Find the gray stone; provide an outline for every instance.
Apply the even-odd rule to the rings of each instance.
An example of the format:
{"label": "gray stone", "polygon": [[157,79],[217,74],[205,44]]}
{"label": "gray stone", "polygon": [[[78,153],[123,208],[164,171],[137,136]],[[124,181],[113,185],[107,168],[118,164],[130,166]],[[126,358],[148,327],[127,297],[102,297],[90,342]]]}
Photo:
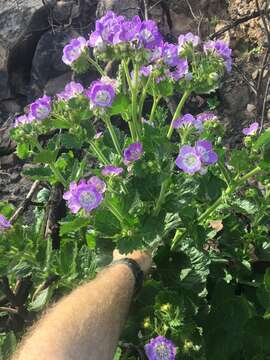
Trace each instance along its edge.
{"label": "gray stone", "polygon": [[115,11],[118,15],[119,14],[129,17],[128,18],[134,17],[132,16],[138,15],[139,11],[141,5],[139,0],[100,0],[98,4],[97,11],[97,17],[101,17],[102,16],[109,10]]}

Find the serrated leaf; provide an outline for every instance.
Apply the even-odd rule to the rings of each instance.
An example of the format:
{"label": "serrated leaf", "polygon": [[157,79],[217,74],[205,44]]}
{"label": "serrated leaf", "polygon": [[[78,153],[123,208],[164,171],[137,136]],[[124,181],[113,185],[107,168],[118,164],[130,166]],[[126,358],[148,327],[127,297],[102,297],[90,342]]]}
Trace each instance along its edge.
{"label": "serrated leaf", "polygon": [[43,309],[50,299],[52,294],[52,291],[50,287],[48,287],[40,292],[34,301],[29,304],[29,309],[33,311],[39,311]]}
{"label": "serrated leaf", "polygon": [[20,143],[17,145],[16,152],[17,156],[21,159],[26,159],[28,157],[30,149],[29,144],[25,143]]}
{"label": "serrated leaf", "polygon": [[72,149],[80,149],[82,145],[80,141],[75,135],[68,133],[63,133],[65,134],[61,134],[61,143],[65,148]]}
{"label": "serrated leaf", "polygon": [[52,175],[53,175],[51,170],[47,167],[34,167],[36,168],[32,168],[24,170],[23,171],[23,175],[27,176],[34,180],[36,180],[49,181]]}
{"label": "serrated leaf", "polygon": [[129,104],[129,99],[126,95],[120,94],[118,95],[117,95],[110,109],[110,113],[111,115],[115,115],[127,112]]}
{"label": "serrated leaf", "polygon": [[44,150],[38,153],[38,154],[34,156],[34,160],[32,160],[36,163],[42,163],[47,164],[54,163],[56,160],[56,156],[57,158],[58,151]]}
{"label": "serrated leaf", "polygon": [[68,233],[75,232],[79,230],[84,227],[88,226],[90,222],[90,220],[89,218],[81,217],[76,217],[75,219],[67,222],[61,222],[60,225],[60,236],[62,236]]}
{"label": "serrated leaf", "polygon": [[263,146],[270,142],[270,131],[269,129],[267,130],[262,134],[260,136],[256,141],[254,145],[254,149],[257,150],[258,150]]}

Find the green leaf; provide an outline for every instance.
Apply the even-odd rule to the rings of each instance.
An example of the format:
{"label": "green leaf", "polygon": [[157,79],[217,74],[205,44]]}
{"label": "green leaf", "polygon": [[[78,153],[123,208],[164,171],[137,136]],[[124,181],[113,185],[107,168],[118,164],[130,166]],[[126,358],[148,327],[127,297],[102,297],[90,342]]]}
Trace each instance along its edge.
{"label": "green leaf", "polygon": [[16,152],[17,156],[21,159],[26,159],[28,156],[30,151],[30,147],[29,144],[25,143],[19,143],[17,146]]}
{"label": "green leaf", "polygon": [[60,225],[60,236],[62,236],[68,233],[76,232],[77,231],[84,227],[86,227],[89,225],[90,221],[90,219],[89,218],[81,217],[76,217],[75,219],[67,222],[61,222]]}
{"label": "green leaf", "polygon": [[270,142],[270,131],[269,129],[267,130],[262,134],[260,136],[256,141],[254,145],[254,149],[257,150],[258,150],[263,146]]}
{"label": "green leaf", "polygon": [[268,290],[266,291],[270,293],[270,268],[267,268],[264,276],[264,283],[265,289]]}
{"label": "green leaf", "polygon": [[68,129],[72,127],[72,123],[67,119],[61,118],[51,118],[50,121],[50,126],[54,128],[61,129]]}
{"label": "green leaf", "polygon": [[69,133],[63,133],[65,134],[61,134],[61,143],[65,148],[70,149],[80,149],[82,145],[80,140],[74,135]]}
{"label": "green leaf", "polygon": [[96,245],[96,232],[93,230],[91,230],[86,233],[86,240],[87,244],[90,249],[95,249]]}
{"label": "green leaf", "polygon": [[238,211],[241,210],[241,212],[244,212],[248,214],[249,215],[255,214],[258,210],[257,206],[250,201],[249,200],[241,199],[235,199],[232,203],[232,204]]}
{"label": "green leaf", "polygon": [[53,151],[49,150],[44,150],[42,151],[36,155],[35,154],[34,161],[36,163],[42,163],[47,164],[54,163],[56,160],[58,152],[57,150]]}
{"label": "green leaf", "polygon": [[159,93],[162,97],[168,97],[173,95],[173,91],[174,89],[172,81],[171,81],[167,79],[166,80],[160,81],[156,86]]}
{"label": "green leaf", "polygon": [[50,299],[52,295],[52,289],[49,287],[40,292],[34,301],[32,301],[29,305],[29,309],[33,311],[39,311],[43,309]]}
{"label": "green leaf", "polygon": [[110,110],[110,114],[113,115],[115,115],[127,112],[128,110],[129,103],[129,99],[126,95],[120,94],[118,95],[117,95],[114,101]]}
{"label": "green leaf", "polygon": [[115,353],[113,360],[121,360],[122,351],[120,347],[118,347]]}
{"label": "green leaf", "polygon": [[34,180],[36,180],[49,181],[52,175],[53,175],[51,170],[47,167],[35,167],[37,168],[32,168],[24,170],[23,171],[23,175],[27,176]]}

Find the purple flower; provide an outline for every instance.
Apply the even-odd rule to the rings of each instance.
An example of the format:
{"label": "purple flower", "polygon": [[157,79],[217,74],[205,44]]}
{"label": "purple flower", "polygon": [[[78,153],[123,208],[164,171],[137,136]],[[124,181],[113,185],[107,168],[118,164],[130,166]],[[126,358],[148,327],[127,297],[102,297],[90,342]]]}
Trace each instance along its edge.
{"label": "purple flower", "polygon": [[173,127],[177,129],[178,129],[184,126],[193,126],[196,130],[201,131],[203,130],[203,126],[201,121],[194,117],[190,114],[186,114],[181,117],[177,119],[173,122]]}
{"label": "purple flower", "polygon": [[160,44],[160,45],[153,48],[149,54],[149,62],[155,62],[161,59],[162,59],[163,50],[164,44],[162,40]]}
{"label": "purple flower", "polygon": [[79,38],[72,39],[71,42],[64,47],[63,52],[62,60],[66,65],[70,65],[80,57],[87,46],[87,42],[85,38],[81,37],[77,37]]}
{"label": "purple flower", "polygon": [[121,174],[124,170],[124,169],[120,167],[116,167],[112,165],[108,165],[104,167],[101,172],[103,176],[117,176]]}
{"label": "purple flower", "polygon": [[178,52],[180,53],[183,49],[186,44],[191,44],[195,47],[200,43],[200,39],[199,37],[195,35],[190,32],[184,35],[183,34],[178,37]]}
{"label": "purple flower", "polygon": [[31,116],[26,115],[23,115],[16,117],[14,123],[14,127],[16,127],[26,124],[30,123],[35,119]]}
{"label": "purple flower", "polygon": [[177,66],[175,71],[171,72],[171,76],[173,80],[177,81],[184,77],[188,72],[189,69],[188,62],[186,59],[179,59]]}
{"label": "purple flower", "polygon": [[106,191],[106,183],[98,177],[97,176],[93,176],[88,180],[88,184],[93,185],[96,189],[98,192],[103,193]]}
{"label": "purple flower", "polygon": [[85,95],[89,98],[94,108],[95,107],[107,107],[111,106],[116,95],[115,88],[112,83],[102,80],[102,79],[97,81],[92,82],[91,86],[85,91]]}
{"label": "purple flower", "polygon": [[98,207],[103,200],[103,192],[105,191],[104,186],[102,180],[98,181],[95,177],[87,181],[82,179],[77,185],[75,182],[70,183],[69,191],[64,193],[63,198],[68,201],[68,206],[72,213],[77,213],[80,209],[84,209],[88,213],[94,209]]}
{"label": "purple flower", "polygon": [[173,122],[173,126],[176,130],[177,129],[184,126],[185,125],[193,125],[195,118],[190,114],[186,114],[181,117],[177,119]]}
{"label": "purple flower", "polygon": [[36,119],[37,120],[43,120],[46,118],[47,118],[51,111],[51,97],[44,95],[43,97],[38,99],[30,105],[30,108],[28,117],[32,118],[32,120]]}
{"label": "purple flower", "polygon": [[178,156],[176,159],[176,164],[178,168],[179,168],[185,172],[192,175],[197,172],[200,171],[202,165],[200,157],[192,146],[186,145],[181,148]]}
{"label": "purple flower", "polygon": [[122,23],[124,22],[125,18],[122,16],[118,16],[112,11],[108,11],[103,17],[96,21],[95,27],[95,31],[90,34],[89,42],[88,43],[90,47],[97,47],[104,46],[101,44],[113,44],[114,42],[114,38],[117,37],[118,39],[118,34],[121,30]]}
{"label": "purple flower", "polygon": [[200,158],[202,163],[206,165],[208,165],[216,163],[218,161],[218,157],[216,153],[212,149],[212,144],[208,141],[204,140],[200,140],[196,142],[195,146],[195,150],[197,154]]}
{"label": "purple flower", "polygon": [[144,76],[147,77],[150,75],[153,69],[152,65],[148,65],[150,66],[142,66],[139,71],[139,74]]}
{"label": "purple flower", "polygon": [[130,145],[130,146],[124,149],[124,162],[127,166],[128,165],[131,163],[140,159],[143,153],[143,148],[141,143],[137,142]]}
{"label": "purple flower", "polygon": [[102,132],[98,132],[94,135],[94,139],[98,140],[99,139],[103,136],[103,132],[101,131]]}
{"label": "purple flower", "polygon": [[230,72],[232,69],[232,51],[225,42],[220,40],[215,41],[211,41],[211,40],[204,44],[204,50],[206,53],[210,51],[212,51],[216,53],[224,60],[225,66],[228,72]]}
{"label": "purple flower", "polygon": [[244,128],[242,131],[244,135],[249,136],[257,135],[256,134],[259,127],[259,123],[257,122],[255,122],[251,124],[248,128]]}
{"label": "purple flower", "polygon": [[138,35],[140,43],[146,48],[149,49],[153,49],[158,46],[161,45],[162,41],[162,37],[159,31],[156,23],[152,20],[146,20],[142,22],[140,31]]}
{"label": "purple flower", "polygon": [[8,229],[12,226],[10,222],[8,221],[4,215],[0,214],[0,232],[2,232]]}
{"label": "purple flower", "polygon": [[165,43],[163,47],[163,52],[162,56],[164,63],[168,65],[173,67],[177,66],[180,60],[178,56],[178,50],[177,46],[173,44]]}
{"label": "purple flower", "polygon": [[162,336],[157,336],[156,338],[152,339],[149,343],[144,346],[145,352],[149,360],[174,360],[176,355],[176,348],[173,343],[173,342],[169,340]]}
{"label": "purple flower", "polygon": [[134,16],[131,20],[125,21],[122,22],[120,28],[119,32],[115,34],[113,41],[114,44],[131,41],[135,40],[138,36],[142,23],[140,17],[138,16]]}
{"label": "purple flower", "polygon": [[74,82],[72,81],[66,85],[64,91],[60,92],[57,96],[59,100],[70,100],[70,99],[75,97],[80,94],[83,93],[84,89],[82,85],[79,83]]}
{"label": "purple flower", "polygon": [[213,120],[218,118],[217,117],[214,113],[210,112],[203,112],[205,113],[198,114],[196,117],[196,119],[202,122]]}

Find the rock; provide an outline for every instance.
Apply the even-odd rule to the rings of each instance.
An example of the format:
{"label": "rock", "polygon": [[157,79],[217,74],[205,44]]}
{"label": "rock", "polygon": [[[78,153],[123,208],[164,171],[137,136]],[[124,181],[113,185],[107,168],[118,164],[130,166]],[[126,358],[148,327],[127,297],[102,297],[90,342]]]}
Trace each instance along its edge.
{"label": "rock", "polygon": [[[70,29],[68,30],[60,30],[56,32],[49,31],[42,35],[42,36],[38,43],[33,59],[32,63],[30,87],[30,95],[28,100],[31,101],[35,98],[42,95],[46,86],[51,79],[54,79],[59,77],[68,72],[66,78],[70,78],[70,68],[62,62],[63,47],[73,38],[80,35],[77,31]],[[60,89],[65,85],[62,82]]]}
{"label": "rock", "polygon": [[105,11],[111,10],[117,13],[128,17],[129,18],[134,17],[132,16],[138,15],[139,11],[141,5],[139,0],[100,0],[97,7],[97,18],[102,16],[107,12]]}
{"label": "rock", "polygon": [[247,104],[247,111],[250,112],[250,113],[255,111],[256,110],[256,106],[253,104]]}
{"label": "rock", "polygon": [[240,85],[235,84],[235,85],[232,89],[228,89],[230,91],[226,91],[226,93],[222,92],[227,89],[223,89],[222,88],[220,92],[221,96],[221,100],[225,102],[225,107],[227,104],[229,110],[232,114],[237,115],[238,112],[246,109],[249,99],[249,90],[247,86],[246,85],[238,84]]}

